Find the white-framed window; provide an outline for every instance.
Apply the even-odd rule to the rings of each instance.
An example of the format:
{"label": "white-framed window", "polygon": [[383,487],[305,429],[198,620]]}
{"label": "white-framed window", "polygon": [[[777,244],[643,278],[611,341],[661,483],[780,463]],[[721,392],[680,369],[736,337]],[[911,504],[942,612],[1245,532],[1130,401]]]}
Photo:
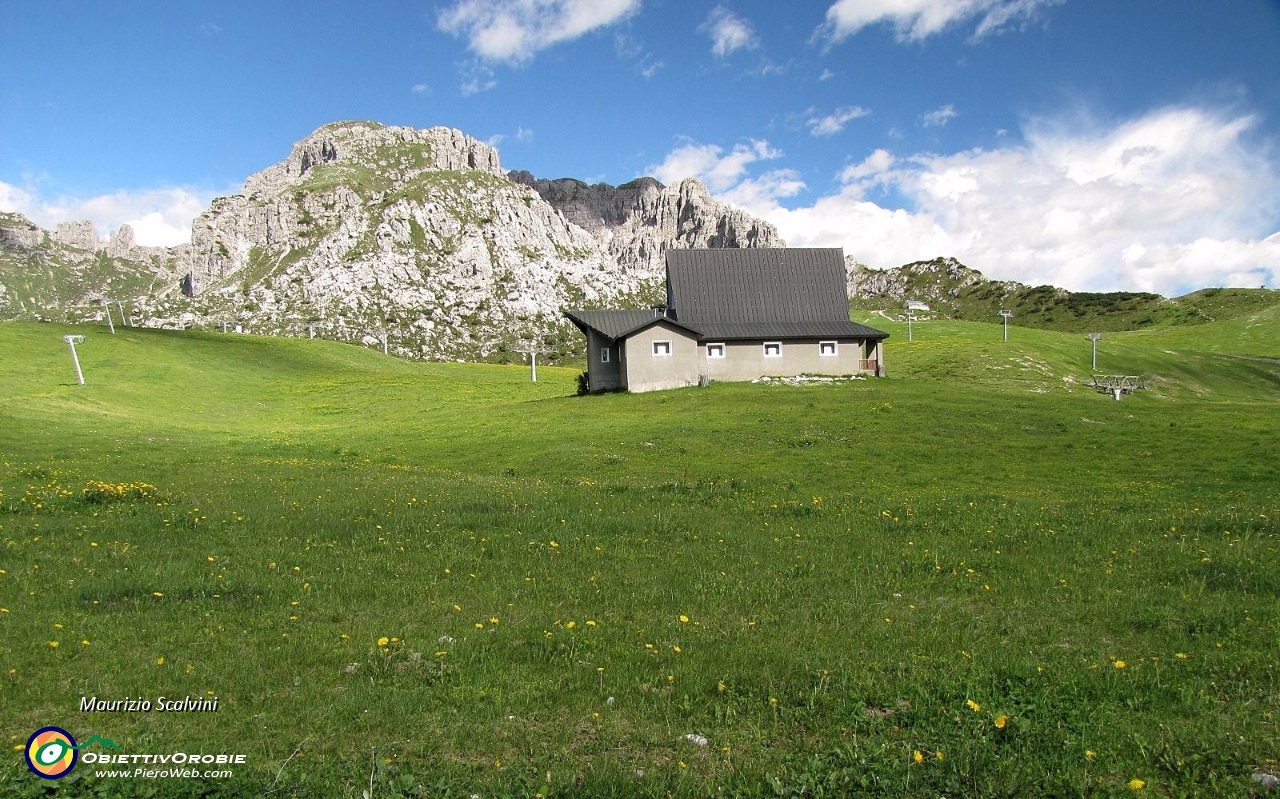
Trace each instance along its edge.
{"label": "white-framed window", "polygon": [[838,346],[836,341],[819,341],[819,356],[836,356],[838,353]]}
{"label": "white-framed window", "polygon": [[782,342],[764,342],[763,347],[764,357],[782,357]]}
{"label": "white-framed window", "polygon": [[601,359],[601,363],[608,363],[610,360],[610,349],[607,347],[602,347],[600,351]]}
{"label": "white-framed window", "polygon": [[671,355],[671,342],[668,340],[664,340],[660,341],[652,341],[652,353],[654,357],[667,357]]}
{"label": "white-framed window", "polygon": [[711,359],[721,359],[725,358],[725,343],[710,343],[706,345],[707,357]]}

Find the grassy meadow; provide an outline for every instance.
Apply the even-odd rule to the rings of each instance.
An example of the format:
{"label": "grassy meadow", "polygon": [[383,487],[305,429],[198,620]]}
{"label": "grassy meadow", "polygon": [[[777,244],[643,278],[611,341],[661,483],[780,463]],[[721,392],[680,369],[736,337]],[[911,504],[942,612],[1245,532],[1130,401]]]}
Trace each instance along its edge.
{"label": "grassy meadow", "polygon": [[[1280,304],[1212,324],[1105,336],[1098,371],[1142,375],[1150,387],[1118,402],[1088,388],[1090,345],[1081,335],[992,325],[966,322],[921,322],[910,344],[903,326],[873,315],[860,320],[888,330],[888,379],[799,386],[732,384],[642,395],[573,396],[577,371],[490,365],[410,363],[339,343],[200,333],[6,323],[0,331],[0,732],[12,755],[0,760],[0,791],[7,795],[416,796],[1249,796],[1280,757]],[[56,783],[29,774],[21,753],[28,735],[47,724],[113,740],[126,752],[231,752],[249,756],[230,781],[98,779],[84,762]],[[217,713],[82,713],[81,697],[111,698],[218,697]],[[76,386],[63,333],[87,334],[79,350],[87,385]]]}

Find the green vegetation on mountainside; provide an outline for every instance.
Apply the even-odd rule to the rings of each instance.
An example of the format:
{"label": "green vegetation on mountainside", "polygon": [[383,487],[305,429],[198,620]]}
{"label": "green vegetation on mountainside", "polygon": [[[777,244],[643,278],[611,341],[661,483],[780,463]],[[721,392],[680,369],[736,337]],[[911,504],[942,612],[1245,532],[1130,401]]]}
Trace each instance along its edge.
{"label": "green vegetation on mountainside", "polygon": [[1147,292],[1072,292],[1051,286],[1031,286],[985,279],[981,274],[945,258],[887,270],[894,277],[892,293],[870,293],[865,289],[850,302],[855,311],[871,310],[901,313],[904,299],[916,299],[926,302],[932,310],[921,315],[977,322],[999,321],[999,310],[1013,310],[1010,325],[1068,332],[1109,332],[1203,324],[1237,317],[1280,304],[1280,292],[1266,289],[1208,288],[1173,299]]}

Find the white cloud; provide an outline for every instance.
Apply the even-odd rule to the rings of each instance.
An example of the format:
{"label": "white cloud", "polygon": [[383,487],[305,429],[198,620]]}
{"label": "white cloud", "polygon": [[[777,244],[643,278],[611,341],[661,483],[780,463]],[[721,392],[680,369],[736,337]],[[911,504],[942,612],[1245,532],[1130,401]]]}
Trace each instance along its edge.
{"label": "white cloud", "polygon": [[1066,0],[837,0],[827,11],[825,24],[819,29],[820,34],[836,43],[874,24],[892,23],[898,41],[919,41],[942,32],[952,26],[978,20],[972,38],[979,39],[1015,26],[1023,26],[1040,16],[1042,9],[1061,4]]}
{"label": "white cloud", "polygon": [[764,173],[758,178],[745,179],[721,195],[722,199],[744,208],[774,202],[778,199],[795,196],[806,188],[806,184],[801,180],[798,172],[790,169],[778,169]]}
{"label": "white cloud", "polygon": [[51,230],[61,222],[87,220],[92,221],[100,234],[104,236],[122,224],[130,224],[138,244],[148,246],[170,246],[190,242],[192,220],[209,206],[216,192],[181,188],[124,190],[89,198],[61,197],[51,200],[41,198],[34,187],[19,188],[0,181],[0,210],[19,212],[42,227]]}
{"label": "white cloud", "polygon": [[411,92],[418,94],[429,94],[431,90],[429,85],[425,83],[420,83],[412,85]]}
{"label": "white cloud", "polygon": [[835,73],[829,69],[824,69],[817,79],[820,83],[831,79],[835,77],[837,73]]}
{"label": "white cloud", "polygon": [[921,122],[924,127],[939,127],[944,126],[952,119],[958,116],[952,104],[946,104],[932,111],[925,113],[921,118]]}
{"label": "white cloud", "polygon": [[460,92],[465,97],[484,92],[496,87],[497,83],[492,69],[478,62],[473,62],[459,66],[463,81],[460,85]]}
{"label": "white cloud", "polygon": [[847,123],[855,119],[871,115],[871,110],[858,106],[850,106],[837,109],[831,114],[823,117],[811,116],[806,123],[812,136],[819,137],[831,136],[842,131]]}
{"label": "white cloud", "polygon": [[885,149],[877,149],[860,163],[846,167],[840,174],[841,182],[847,185],[866,181],[869,177],[878,181],[885,179],[895,161],[894,156]]}
{"label": "white cloud", "polygon": [[467,40],[469,49],[483,60],[515,64],[527,62],[539,51],[563,42],[570,41],[597,29],[617,23],[639,10],[642,0],[456,0],[453,5],[437,13],[437,26],[439,30]]}
{"label": "white cloud", "polygon": [[737,144],[728,154],[718,145],[701,145],[685,139],[682,144],[669,153],[662,163],[648,167],[647,171],[664,184],[674,184],[686,178],[697,178],[714,191],[727,191],[739,184],[747,172],[749,165],[757,161],[777,159],[783,154],[763,140],[750,140],[750,144]]}
{"label": "white cloud", "polygon": [[[713,192],[774,223],[789,246],[840,246],[863,262],[883,268],[940,256],[954,256],[994,278],[1060,286],[1074,290],[1140,290],[1172,295],[1212,285],[1280,286],[1280,166],[1265,149],[1249,143],[1254,118],[1191,107],[1159,109],[1131,120],[1103,127],[1078,120],[1034,120],[1023,127],[1022,143],[956,153],[897,156],[882,148],[840,171],[841,188],[806,205],[786,208],[780,200],[799,194],[800,176],[781,168],[753,178],[754,158],[734,160],[716,146],[684,142],[663,165],[681,162],[699,177],[722,168]],[[866,198],[874,187],[901,198],[904,208],[885,207]]]}
{"label": "white cloud", "polygon": [[700,26],[699,30],[709,35],[713,42],[712,51],[715,56],[723,58],[740,49],[753,49],[759,46],[758,38],[748,21],[736,15],[724,6],[717,6],[709,14],[705,22]]}
{"label": "white cloud", "polygon": [[516,141],[523,142],[532,141],[534,134],[533,130],[524,128],[523,126],[517,126],[517,130],[515,134]]}
{"label": "white cloud", "polygon": [[651,78],[666,65],[661,59],[643,64],[640,69],[640,75],[646,79]]}

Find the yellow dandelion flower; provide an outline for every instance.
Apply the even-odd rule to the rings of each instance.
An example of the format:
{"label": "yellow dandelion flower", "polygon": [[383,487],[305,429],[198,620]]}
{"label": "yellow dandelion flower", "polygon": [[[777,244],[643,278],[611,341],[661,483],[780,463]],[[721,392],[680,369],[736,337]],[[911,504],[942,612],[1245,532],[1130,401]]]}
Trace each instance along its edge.
{"label": "yellow dandelion flower", "polygon": [[981,711],[981,705],[975,701],[970,699],[971,700],[966,700],[966,704],[972,711],[976,713]]}
{"label": "yellow dandelion flower", "polygon": [[1178,659],[1185,660],[1189,658],[1189,654],[1180,652],[1180,653],[1175,654]]}
{"label": "yellow dandelion flower", "polygon": [[165,663],[165,656],[159,656],[156,660],[156,666],[163,666]]}
{"label": "yellow dandelion flower", "polygon": [[1113,665],[1117,669],[1122,669],[1126,668],[1126,663],[1122,660],[1116,660]]}
{"label": "yellow dandelion flower", "polygon": [[80,642],[81,646],[86,647],[90,645],[90,641],[86,639]]}
{"label": "yellow dandelion flower", "polygon": [[922,752],[919,750],[914,750],[912,757],[914,762],[918,764],[922,763],[924,759]]}
{"label": "yellow dandelion flower", "polygon": [[481,623],[477,623],[474,625],[476,630],[483,630],[485,626]]}
{"label": "yellow dandelion flower", "polygon": [[667,675],[667,680],[669,683],[674,682],[674,675]]}
{"label": "yellow dandelion flower", "polygon": [[682,623],[688,623],[690,620],[688,616],[683,614],[682,613],[679,617],[679,621]]}
{"label": "yellow dandelion flower", "polygon": [[154,592],[153,591],[152,596],[159,598],[161,598],[165,595],[161,592]]}
{"label": "yellow dandelion flower", "polygon": [[46,647],[53,649],[57,649],[60,642],[51,640],[46,643]]}
{"label": "yellow dandelion flower", "polygon": [[1139,791],[1145,788],[1146,782],[1138,778],[1133,778],[1128,783],[1129,788],[1135,791]]}
{"label": "yellow dandelion flower", "polygon": [[1090,761],[1094,760],[1096,757],[1096,752],[1092,750],[1086,750],[1085,755],[1086,759]]}
{"label": "yellow dandelion flower", "polygon": [[574,629],[576,626],[576,622],[571,620],[564,625],[566,629]]}
{"label": "yellow dandelion flower", "polygon": [[994,724],[997,729],[1003,729],[1006,727],[1008,718],[1006,714],[1002,714],[994,720]]}
{"label": "yellow dandelion flower", "polygon": [[459,605],[455,604],[453,606],[453,610],[456,612],[461,612],[462,608]]}
{"label": "yellow dandelion flower", "polygon": [[386,647],[390,641],[387,637],[383,636],[378,639],[377,644],[380,647]]}
{"label": "yellow dandelion flower", "polygon": [[584,623],[589,627],[593,627],[597,626],[597,622],[593,620],[588,620]]}
{"label": "yellow dandelion flower", "polygon": [[726,689],[726,684],[722,681],[717,681],[717,691],[723,693]]}
{"label": "yellow dandelion flower", "polygon": [[944,760],[944,755],[942,751],[938,751],[937,753],[936,751],[936,758],[940,761]]}
{"label": "yellow dandelion flower", "polygon": [[488,623],[495,625],[499,624],[499,618],[495,617],[490,617],[488,621],[490,622]]}
{"label": "yellow dandelion flower", "polygon": [[672,649],[674,653],[679,654],[682,652],[681,648],[678,646],[673,646]]}

